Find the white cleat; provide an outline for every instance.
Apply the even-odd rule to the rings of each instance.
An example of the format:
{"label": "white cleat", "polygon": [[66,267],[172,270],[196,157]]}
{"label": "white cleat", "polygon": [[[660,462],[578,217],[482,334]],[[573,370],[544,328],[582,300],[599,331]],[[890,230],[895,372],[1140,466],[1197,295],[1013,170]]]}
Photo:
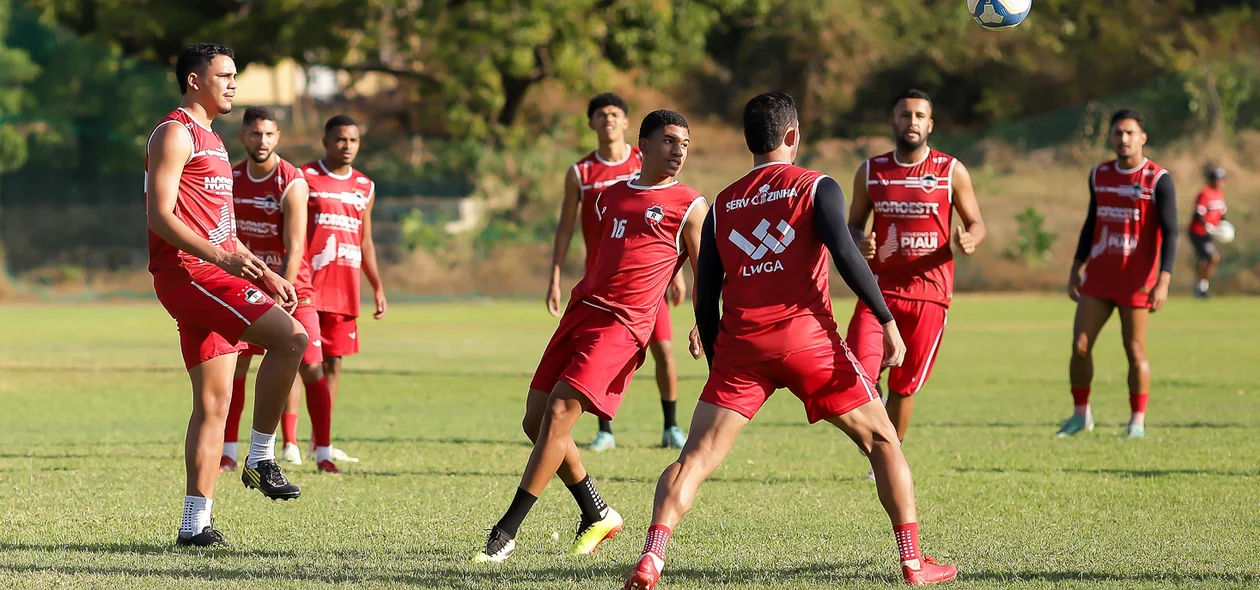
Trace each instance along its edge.
{"label": "white cleat", "polygon": [[302,458],[300,450],[296,444],[290,443],[286,443],[283,448],[280,458],[281,462],[297,465],[302,465]]}

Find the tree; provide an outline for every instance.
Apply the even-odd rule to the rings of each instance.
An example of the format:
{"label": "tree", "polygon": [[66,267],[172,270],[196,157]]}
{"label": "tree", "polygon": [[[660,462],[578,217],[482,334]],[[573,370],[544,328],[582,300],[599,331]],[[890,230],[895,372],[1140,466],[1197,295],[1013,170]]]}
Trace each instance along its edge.
{"label": "tree", "polygon": [[25,137],[29,131],[29,126],[22,123],[22,112],[30,105],[32,97],[26,85],[39,75],[39,67],[32,62],[28,53],[20,49],[5,46],[12,8],[10,0],[0,0],[0,73],[0,121],[0,174],[21,168],[27,160],[27,153]]}

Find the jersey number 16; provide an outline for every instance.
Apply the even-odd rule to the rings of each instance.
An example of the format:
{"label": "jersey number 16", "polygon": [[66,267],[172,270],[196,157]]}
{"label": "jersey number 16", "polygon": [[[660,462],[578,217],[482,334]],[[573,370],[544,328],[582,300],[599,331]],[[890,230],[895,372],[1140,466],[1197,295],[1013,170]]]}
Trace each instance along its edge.
{"label": "jersey number 16", "polygon": [[624,236],[627,220],[613,218],[613,225],[611,237],[616,238],[621,238]]}

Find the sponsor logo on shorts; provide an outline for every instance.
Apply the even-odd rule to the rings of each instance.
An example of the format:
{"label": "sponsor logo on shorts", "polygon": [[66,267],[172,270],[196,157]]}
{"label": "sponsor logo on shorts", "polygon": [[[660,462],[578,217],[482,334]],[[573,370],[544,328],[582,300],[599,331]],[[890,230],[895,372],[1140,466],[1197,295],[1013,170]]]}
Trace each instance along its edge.
{"label": "sponsor logo on shorts", "polygon": [[357,339],[357,332],[350,332],[348,335],[349,338],[353,340],[356,339]]}
{"label": "sponsor logo on shorts", "polygon": [[246,302],[256,305],[264,302],[266,298],[262,292],[255,288],[249,286],[244,293],[244,298]]}

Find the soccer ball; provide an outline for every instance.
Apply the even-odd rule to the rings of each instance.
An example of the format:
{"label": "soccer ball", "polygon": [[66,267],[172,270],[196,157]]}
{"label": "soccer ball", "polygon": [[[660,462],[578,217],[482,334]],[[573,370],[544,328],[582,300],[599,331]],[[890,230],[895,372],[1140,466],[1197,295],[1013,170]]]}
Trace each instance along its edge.
{"label": "soccer ball", "polygon": [[1224,244],[1232,242],[1235,237],[1235,228],[1232,223],[1226,220],[1222,220],[1214,229],[1211,235],[1217,241]]}
{"label": "soccer ball", "polygon": [[977,22],[986,29],[995,30],[1012,28],[1023,22],[1030,11],[1032,0],[967,0],[968,11]]}

